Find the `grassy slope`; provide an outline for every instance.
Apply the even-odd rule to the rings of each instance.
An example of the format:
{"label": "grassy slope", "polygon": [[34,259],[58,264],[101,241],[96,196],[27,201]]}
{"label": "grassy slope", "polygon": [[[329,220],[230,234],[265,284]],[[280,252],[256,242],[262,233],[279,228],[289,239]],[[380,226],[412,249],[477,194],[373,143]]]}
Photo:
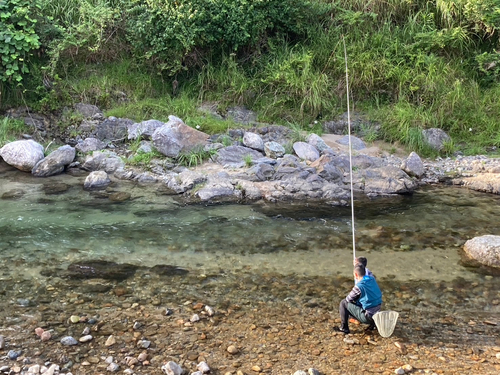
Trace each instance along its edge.
{"label": "grassy slope", "polygon": [[[485,153],[500,145],[500,109],[498,76],[481,71],[477,56],[492,46],[492,38],[474,39],[474,34],[461,24],[444,24],[432,2],[391,0],[383,1],[337,1],[329,21],[311,25],[305,38],[292,41],[282,38],[268,38],[264,48],[236,54],[204,55],[202,61],[190,70],[180,72],[174,77],[157,74],[152,67],[135,62],[126,50],[117,52],[118,42],[110,40],[102,61],[95,61],[98,54],[88,63],[72,55],[63,60],[57,76],[52,77],[53,89],[46,92],[36,80],[26,83],[23,95],[4,95],[3,106],[25,102],[38,110],[51,111],[80,100],[106,108],[107,114],[141,120],[152,118],[164,120],[171,114],[181,117],[190,125],[210,133],[224,132],[232,125],[202,115],[195,110],[202,101],[216,101],[223,112],[229,105],[244,105],[258,111],[261,121],[307,128],[311,123],[330,120],[346,110],[346,91],[344,45],[345,40],[349,70],[349,82],[353,109],[363,111],[382,125],[380,136],[389,141],[397,141],[423,154],[429,154],[422,141],[420,130],[432,127],[442,128],[452,136],[454,142],[446,147],[445,152]],[[9,127],[5,120],[2,128]]]}

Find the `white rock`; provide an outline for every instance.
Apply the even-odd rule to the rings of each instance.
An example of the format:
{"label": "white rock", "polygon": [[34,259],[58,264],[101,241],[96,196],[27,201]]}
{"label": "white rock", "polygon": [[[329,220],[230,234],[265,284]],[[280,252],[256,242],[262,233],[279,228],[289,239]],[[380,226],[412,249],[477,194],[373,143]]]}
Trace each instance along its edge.
{"label": "white rock", "polygon": [[292,375],[306,375],[308,374],[304,371],[301,370],[297,371]]}
{"label": "white rock", "polygon": [[40,374],[40,365],[36,364],[32,366],[28,369],[28,374]]}
{"label": "white rock", "polygon": [[215,310],[211,307],[207,305],[205,306],[205,310],[207,313],[207,315],[211,317],[212,316],[215,314]]}
{"label": "white rock", "polygon": [[83,343],[86,342],[90,341],[94,338],[93,337],[92,335],[87,335],[83,336],[78,340]]}
{"label": "white rock", "polygon": [[59,372],[59,366],[55,364],[52,364],[47,370],[47,371],[42,374],[47,375],[54,375],[54,374],[56,371]]}
{"label": "white rock", "polygon": [[405,373],[404,369],[400,367],[396,369],[395,372],[396,375],[404,375]]}
{"label": "white rock", "polygon": [[206,362],[200,362],[197,366],[197,368],[200,372],[205,374],[210,372],[210,368]]}
{"label": "white rock", "polygon": [[405,372],[405,373],[409,373],[409,372],[413,371],[413,367],[411,365],[407,364],[403,365],[402,367]]}
{"label": "white rock", "polygon": [[176,363],[172,361],[170,361],[161,367],[162,372],[168,375],[181,375],[183,371],[183,369]]}
{"label": "white rock", "polygon": [[190,321],[194,323],[194,322],[198,322],[200,319],[199,315],[198,314],[194,314],[190,319]]}
{"label": "white rock", "polygon": [[113,372],[117,372],[119,369],[119,365],[115,363],[111,363],[107,368],[108,371]]}

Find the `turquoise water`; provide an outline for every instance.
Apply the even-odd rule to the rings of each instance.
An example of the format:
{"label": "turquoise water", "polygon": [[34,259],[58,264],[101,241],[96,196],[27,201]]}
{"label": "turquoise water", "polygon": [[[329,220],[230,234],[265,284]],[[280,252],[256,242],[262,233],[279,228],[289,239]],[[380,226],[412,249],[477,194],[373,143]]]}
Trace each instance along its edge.
{"label": "turquoise water", "polygon": [[[349,207],[333,207],[326,204],[276,204],[264,203],[249,205],[185,205],[174,196],[165,195],[159,185],[142,186],[126,181],[117,181],[105,192],[93,193],[82,190],[84,177],[60,176],[42,179],[4,167],[0,172],[0,202],[2,214],[0,218],[0,252],[7,267],[3,273],[38,277],[42,269],[55,265],[63,269],[72,262],[98,259],[151,267],[158,264],[169,264],[193,270],[201,275],[222,270],[253,272],[259,274],[270,272],[280,275],[329,276],[350,276],[352,259],[351,211]],[[455,187],[428,187],[408,196],[357,200],[355,206],[356,253],[369,258],[369,266],[379,278],[389,277],[396,280],[452,280],[457,278],[480,280],[483,276],[460,265],[460,250],[466,240],[483,234],[499,234],[498,218],[500,214],[499,197]],[[108,193],[125,191],[131,194],[131,198],[123,203],[109,200]]]}

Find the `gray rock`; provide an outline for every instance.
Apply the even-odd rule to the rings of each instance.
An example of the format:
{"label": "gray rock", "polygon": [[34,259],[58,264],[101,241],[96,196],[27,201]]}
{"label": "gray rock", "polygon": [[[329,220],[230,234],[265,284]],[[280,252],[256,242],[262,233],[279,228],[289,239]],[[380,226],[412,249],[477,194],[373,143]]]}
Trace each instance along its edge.
{"label": "gray rock", "polygon": [[0,350],[6,349],[5,348],[5,339],[3,335],[0,335]]}
{"label": "gray rock", "polygon": [[441,129],[437,128],[433,128],[429,129],[422,130],[422,133],[424,140],[431,148],[439,151],[443,148],[445,143],[451,141],[451,137],[445,132]]}
{"label": "gray rock", "polygon": [[264,146],[264,150],[265,154],[267,157],[275,159],[280,158],[284,156],[286,152],[284,147],[279,143],[274,141],[268,141],[270,142],[265,142]]}
{"label": "gray rock", "polygon": [[151,153],[153,150],[152,143],[148,141],[141,141],[138,150],[137,148],[137,153]]}
{"label": "gray rock", "polygon": [[247,147],[241,146],[230,146],[219,149],[217,156],[214,158],[216,162],[222,165],[230,167],[238,168],[245,167],[247,159],[249,159],[253,162],[261,158],[263,154],[257,151]]}
{"label": "gray rock", "polygon": [[[365,144],[361,139],[354,136],[351,136],[351,146],[353,150],[360,150],[366,148]],[[349,136],[347,135],[337,140],[336,142],[343,145],[349,145]]]}
{"label": "gray rock", "polygon": [[91,279],[95,278],[120,281],[125,279],[134,275],[137,269],[137,266],[126,264],[119,264],[117,263],[99,260],[95,260],[93,261],[86,261],[69,264],[67,271],[66,276],[75,279]]}
{"label": "gray rock", "polygon": [[7,352],[7,357],[11,360],[16,360],[22,353],[22,351],[9,350],[8,354]]}
{"label": "gray rock", "polygon": [[95,137],[102,141],[107,142],[122,142],[126,139],[129,125],[133,124],[133,121],[129,119],[123,119],[112,117],[110,117],[98,125],[95,132]]}
{"label": "gray rock", "polygon": [[92,155],[87,155],[83,164],[83,169],[90,171],[104,171],[108,173],[113,173],[123,169],[125,165],[124,161],[115,153],[110,151],[97,151],[92,153]]}
{"label": "gray rock", "polygon": [[77,345],[78,343],[78,341],[74,338],[70,336],[65,336],[59,341],[65,346],[70,346]]}
{"label": "gray rock", "polygon": [[78,103],[74,105],[75,112],[76,112],[80,114],[85,118],[91,118],[93,117],[97,114],[102,116],[102,112],[97,106],[89,104],[82,103]]}
{"label": "gray rock", "polygon": [[169,116],[169,121],[164,125],[156,129],[152,135],[153,144],[156,149],[163,154],[169,157],[177,157],[181,151],[186,152],[199,148],[202,150],[207,143],[209,138],[208,134],[199,131],[188,126],[180,119],[174,116]]}
{"label": "gray rock", "polygon": [[165,123],[158,120],[150,119],[152,120],[143,121],[139,123],[135,123],[128,126],[128,139],[134,139],[141,138],[150,139],[155,131],[157,129],[165,125]]}
{"label": "gray rock", "polygon": [[483,236],[475,237],[469,240],[465,243],[463,248],[467,263],[471,263],[473,266],[478,264],[500,269],[500,236],[496,235],[485,235]]}
{"label": "gray rock", "polygon": [[264,143],[260,135],[250,132],[245,132],[244,136],[243,137],[243,145],[250,148],[254,149],[258,151],[264,151]]}
{"label": "gray rock", "polygon": [[197,190],[196,195],[201,201],[206,202],[208,201],[213,202],[233,201],[236,199],[241,199],[242,195],[242,192],[234,187],[232,183],[227,179],[210,179],[201,189]]}
{"label": "gray rock", "polygon": [[137,347],[140,348],[146,349],[150,347],[151,343],[151,341],[147,340],[139,340],[137,343]]}
{"label": "gray rock", "polygon": [[405,171],[408,175],[413,176],[420,178],[424,173],[424,166],[422,161],[418,154],[414,153],[416,152],[411,152],[407,159],[404,160],[401,166],[401,169]]}
{"label": "gray rock", "polygon": [[243,107],[239,107],[238,106],[234,107],[228,108],[227,113],[227,117],[231,119],[236,123],[245,125],[252,124],[256,123],[257,119],[257,114],[254,112]]}
{"label": "gray rock", "polygon": [[9,143],[0,148],[0,155],[6,163],[22,171],[30,172],[37,163],[44,158],[44,147],[35,141],[30,139],[31,140],[20,140]]}
{"label": "gray rock", "polygon": [[320,375],[320,373],[317,369],[311,368],[309,368],[308,371],[308,375]]}
{"label": "gray rock", "polygon": [[111,180],[109,179],[108,174],[104,171],[95,171],[90,173],[87,177],[84,182],[84,189],[89,190],[94,190],[105,189],[110,183],[111,185]]}
{"label": "gray rock", "polygon": [[32,174],[37,177],[46,177],[62,173],[66,167],[74,160],[76,153],[75,148],[68,145],[65,145],[52,152],[46,157],[38,162],[32,169]]}
{"label": "gray rock", "polygon": [[376,168],[371,168],[361,171],[361,175],[364,181],[364,190],[365,194],[372,195],[408,194],[413,192],[417,187],[417,183],[412,179],[403,171],[397,167],[389,166]]}
{"label": "gray rock", "polygon": [[24,196],[26,192],[24,190],[20,189],[12,189],[14,190],[10,190],[2,194],[1,199],[9,200],[13,200],[18,199]]}
{"label": "gray rock", "polygon": [[86,139],[76,144],[75,147],[76,150],[82,153],[86,153],[90,152],[104,149],[106,146],[106,144],[100,140],[96,138],[86,138]]}
{"label": "gray rock", "polygon": [[119,371],[119,365],[113,362],[111,363],[110,363],[106,369],[111,372],[115,372]]}
{"label": "gray rock", "polygon": [[203,183],[208,179],[205,175],[199,172],[186,170],[178,174],[173,174],[167,175],[164,179],[167,187],[172,190],[179,194],[183,193],[191,189],[195,186]]}
{"label": "gray rock", "polygon": [[305,371],[299,370],[300,371],[296,371],[293,375],[308,375]]}
{"label": "gray rock", "polygon": [[313,146],[321,153],[325,152],[327,150],[331,150],[331,149],[324,141],[321,137],[316,134],[312,133],[314,134],[310,134],[307,138],[307,142],[311,145]]}
{"label": "gray rock", "polygon": [[293,147],[294,151],[299,158],[309,161],[313,161],[317,160],[320,156],[319,152],[318,151],[315,147],[310,144],[303,142],[294,142]]}

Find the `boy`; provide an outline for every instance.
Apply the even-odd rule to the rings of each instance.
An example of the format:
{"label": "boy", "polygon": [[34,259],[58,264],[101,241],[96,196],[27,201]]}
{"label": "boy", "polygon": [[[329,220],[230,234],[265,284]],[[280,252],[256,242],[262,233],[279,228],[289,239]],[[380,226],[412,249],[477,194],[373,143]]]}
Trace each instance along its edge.
{"label": "boy", "polygon": [[356,281],[355,285],[347,297],[339,304],[339,310],[341,321],[341,326],[335,329],[348,335],[350,332],[348,324],[349,316],[353,317],[360,322],[369,325],[368,329],[372,329],[375,325],[372,316],[381,309],[382,299],[382,293],[374,277],[366,275],[366,268],[361,264],[357,264],[354,268],[354,276]]}

